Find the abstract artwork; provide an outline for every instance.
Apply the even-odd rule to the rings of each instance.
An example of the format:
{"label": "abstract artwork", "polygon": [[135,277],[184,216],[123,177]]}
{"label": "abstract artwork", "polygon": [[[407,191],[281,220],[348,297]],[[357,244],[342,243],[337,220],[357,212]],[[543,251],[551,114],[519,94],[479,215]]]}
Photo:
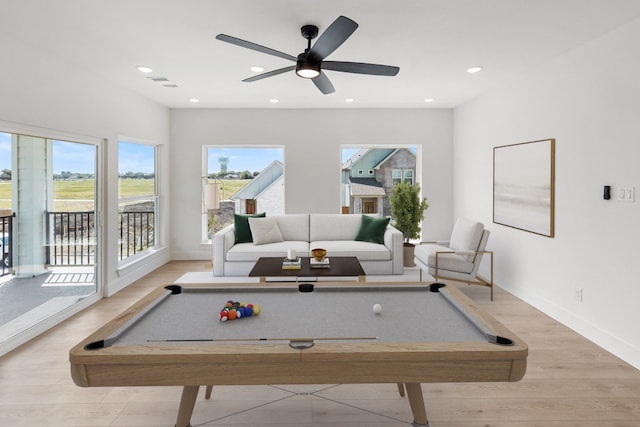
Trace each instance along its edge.
{"label": "abstract artwork", "polygon": [[554,187],[555,165],[555,139],[548,139],[510,145],[494,147],[493,194],[493,222],[499,224],[534,233],[549,237],[554,237]]}

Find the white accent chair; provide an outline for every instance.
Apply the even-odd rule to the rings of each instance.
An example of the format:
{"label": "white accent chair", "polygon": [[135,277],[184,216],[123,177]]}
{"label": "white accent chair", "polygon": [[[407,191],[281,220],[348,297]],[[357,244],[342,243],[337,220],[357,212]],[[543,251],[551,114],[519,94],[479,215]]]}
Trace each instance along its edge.
{"label": "white accent chair", "polygon": [[[485,250],[490,231],[484,228],[482,223],[459,217],[454,226],[449,242],[426,242],[415,247],[415,264],[420,267],[420,281],[422,281],[422,275],[423,271],[437,280],[448,280],[489,287],[491,294],[491,301],[493,301],[493,252]],[[490,259],[490,276],[489,280],[477,275],[482,258],[484,254],[488,254]]]}

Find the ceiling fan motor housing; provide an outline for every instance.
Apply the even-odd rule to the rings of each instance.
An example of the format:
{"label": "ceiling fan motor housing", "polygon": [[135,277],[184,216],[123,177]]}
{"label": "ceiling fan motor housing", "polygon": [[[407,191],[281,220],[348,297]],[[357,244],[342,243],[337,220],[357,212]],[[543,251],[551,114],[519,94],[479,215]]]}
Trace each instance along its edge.
{"label": "ceiling fan motor housing", "polygon": [[305,25],[301,27],[301,33],[304,38],[308,40],[310,40],[316,38],[319,30],[317,26],[313,25]]}

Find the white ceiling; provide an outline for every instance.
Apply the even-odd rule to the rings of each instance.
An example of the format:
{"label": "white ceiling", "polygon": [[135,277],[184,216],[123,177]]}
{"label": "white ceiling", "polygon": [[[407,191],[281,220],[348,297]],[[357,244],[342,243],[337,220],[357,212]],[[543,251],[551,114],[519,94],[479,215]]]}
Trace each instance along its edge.
{"label": "white ceiling", "polygon": [[[106,79],[171,108],[362,108],[379,107],[402,108],[447,108],[459,105],[506,81],[516,78],[541,65],[640,16],[640,0],[246,0],[0,0],[0,35],[9,36],[95,75],[97,80]],[[337,91],[329,95],[321,94],[312,83],[298,77],[292,72],[251,83],[240,82],[253,74],[248,67],[260,64],[268,71],[293,64],[289,61],[215,40],[217,33],[223,33],[266,46],[295,56],[304,50],[306,42],[299,33],[303,24],[317,24],[321,32],[340,15],[348,16],[359,24],[359,28],[328,60],[366,62],[400,66],[397,77],[369,76],[326,71]],[[169,78],[178,88],[167,88],[150,80],[135,68],[146,64],[154,70],[151,75]],[[475,65],[484,66],[483,72],[471,75],[464,70]],[[199,104],[188,102],[191,97],[200,98]],[[272,105],[269,98],[278,98],[280,102]],[[355,102],[347,105],[345,98],[354,98]],[[424,98],[435,98],[434,102],[426,104]]]}

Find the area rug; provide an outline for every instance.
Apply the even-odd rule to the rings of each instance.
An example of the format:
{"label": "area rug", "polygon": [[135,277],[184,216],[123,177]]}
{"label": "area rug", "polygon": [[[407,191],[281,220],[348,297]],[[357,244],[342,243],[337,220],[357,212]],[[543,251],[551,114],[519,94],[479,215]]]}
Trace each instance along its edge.
{"label": "area rug", "polygon": [[[256,278],[243,276],[214,276],[210,270],[205,272],[187,272],[175,281],[175,283],[182,284],[205,283],[258,283],[260,279]],[[416,267],[404,268],[404,275],[366,275],[366,282],[402,282],[419,281],[419,269]],[[320,278],[319,281],[354,281],[353,277],[333,277],[331,278]],[[293,281],[291,277],[269,279],[268,281]]]}

